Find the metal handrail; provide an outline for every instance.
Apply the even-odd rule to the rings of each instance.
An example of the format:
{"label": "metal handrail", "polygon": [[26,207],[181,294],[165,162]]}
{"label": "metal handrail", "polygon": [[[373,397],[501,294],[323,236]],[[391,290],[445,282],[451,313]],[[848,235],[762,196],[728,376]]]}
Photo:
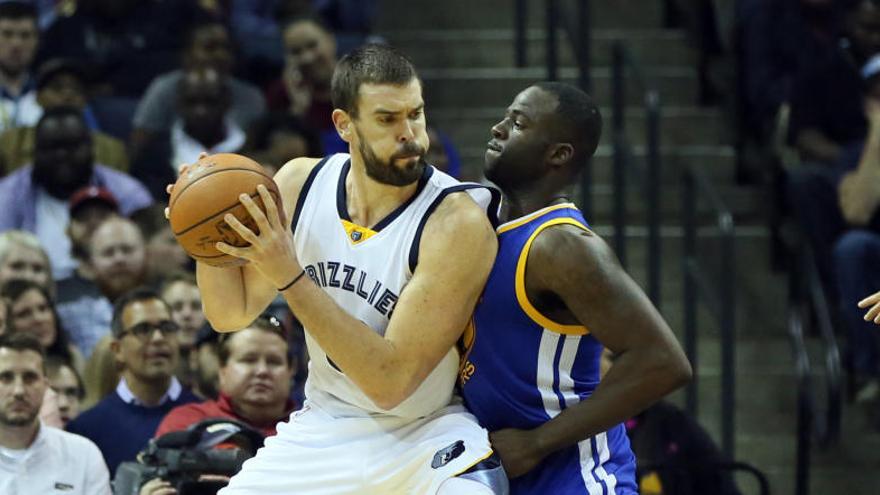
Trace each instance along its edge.
{"label": "metal handrail", "polygon": [[662,170],[660,151],[660,134],[661,100],[654,81],[647,78],[641,67],[624,41],[616,41],[613,46],[612,89],[613,167],[614,203],[613,207],[614,245],[622,266],[627,267],[627,247],[626,242],[627,208],[626,175],[631,163],[632,149],[626,135],[626,91],[628,74],[644,95],[643,106],[646,113],[646,170],[636,175],[643,178],[641,182],[647,199],[648,248],[647,264],[648,274],[648,295],[657,307],[661,307],[661,267],[662,247],[660,235],[660,193]]}
{"label": "metal handrail", "polygon": [[[735,223],[730,210],[702,170],[694,166],[686,167],[683,174],[683,203],[684,247],[682,263],[683,279],[684,332],[685,350],[694,370],[693,379],[686,389],[686,411],[696,418],[698,401],[697,393],[698,389],[698,340],[696,312],[698,300],[702,299],[716,321],[721,333],[721,410],[722,450],[729,459],[734,459],[735,391],[735,316],[736,312],[735,275]],[[705,273],[697,257],[697,226],[696,209],[698,195],[707,200],[715,214],[716,224],[720,232],[721,252],[721,273],[714,285]]]}
{"label": "metal handrail", "polygon": [[[789,289],[788,331],[791,340],[798,385],[797,436],[795,482],[795,495],[808,495],[809,485],[812,442],[816,441],[820,446],[826,446],[839,440],[842,411],[842,377],[839,350],[831,321],[830,313],[813,255],[809,247],[802,245],[797,257],[796,268],[790,272]],[[805,341],[805,321],[817,323],[817,332],[823,341],[826,394],[826,403],[824,409],[820,409],[815,393],[811,363]]]}
{"label": "metal handrail", "polygon": [[683,463],[675,462],[640,463],[637,468],[640,475],[654,471],[657,472],[677,472],[687,475],[691,475],[704,472],[716,472],[720,471],[743,472],[752,475],[759,484],[759,495],[770,495],[770,484],[765,474],[753,465],[743,462],[737,462],[718,461],[714,462]]}

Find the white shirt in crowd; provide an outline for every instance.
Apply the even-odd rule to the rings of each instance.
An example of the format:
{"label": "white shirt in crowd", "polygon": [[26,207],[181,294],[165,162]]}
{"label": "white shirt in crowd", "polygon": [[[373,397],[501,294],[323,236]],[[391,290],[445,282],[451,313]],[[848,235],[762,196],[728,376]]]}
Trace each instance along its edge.
{"label": "white shirt in crowd", "polygon": [[73,495],[111,495],[108,469],[97,446],[87,438],[41,424],[35,440],[28,448],[19,450],[0,447],[0,494],[7,495],[56,494]]}

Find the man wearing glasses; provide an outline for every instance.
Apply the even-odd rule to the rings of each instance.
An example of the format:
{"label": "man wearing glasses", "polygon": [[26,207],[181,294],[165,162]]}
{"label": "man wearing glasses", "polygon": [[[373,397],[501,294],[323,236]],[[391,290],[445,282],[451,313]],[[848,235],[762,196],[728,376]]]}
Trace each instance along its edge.
{"label": "man wearing glasses", "polygon": [[198,401],[197,397],[183,387],[174,376],[179,352],[177,339],[178,325],[171,320],[171,307],[154,291],[140,288],[134,290],[116,299],[111,326],[113,337],[111,349],[121,370],[121,378],[116,389],[92,408],[84,412],[68,425],[68,431],[85,436],[99,446],[112,475],[121,461],[135,460],[137,453],[146,445],[164,416],[176,406]]}

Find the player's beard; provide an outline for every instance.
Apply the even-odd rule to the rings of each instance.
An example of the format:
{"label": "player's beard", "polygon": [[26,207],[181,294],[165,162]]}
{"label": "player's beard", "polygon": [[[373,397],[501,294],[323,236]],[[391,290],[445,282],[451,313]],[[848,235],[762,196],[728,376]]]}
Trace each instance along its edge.
{"label": "player's beard", "polygon": [[[364,162],[367,175],[374,180],[383,184],[400,187],[412,184],[420,179],[428,165],[424,158],[426,150],[413,141],[408,141],[389,157],[388,161],[382,161],[367,145],[359,131],[355,129],[359,139],[358,149]],[[394,165],[398,158],[411,156],[404,167]]]}

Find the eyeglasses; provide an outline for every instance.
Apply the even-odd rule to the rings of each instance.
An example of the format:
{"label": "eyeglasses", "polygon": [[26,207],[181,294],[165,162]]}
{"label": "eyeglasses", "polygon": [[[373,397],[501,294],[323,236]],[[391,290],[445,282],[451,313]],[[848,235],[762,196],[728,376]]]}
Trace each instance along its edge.
{"label": "eyeglasses", "polygon": [[125,335],[130,334],[138,338],[138,339],[146,341],[150,338],[155,330],[159,330],[163,336],[169,336],[174,335],[180,330],[180,326],[171,320],[164,320],[157,323],[146,322],[142,322],[120,332],[120,337]]}

